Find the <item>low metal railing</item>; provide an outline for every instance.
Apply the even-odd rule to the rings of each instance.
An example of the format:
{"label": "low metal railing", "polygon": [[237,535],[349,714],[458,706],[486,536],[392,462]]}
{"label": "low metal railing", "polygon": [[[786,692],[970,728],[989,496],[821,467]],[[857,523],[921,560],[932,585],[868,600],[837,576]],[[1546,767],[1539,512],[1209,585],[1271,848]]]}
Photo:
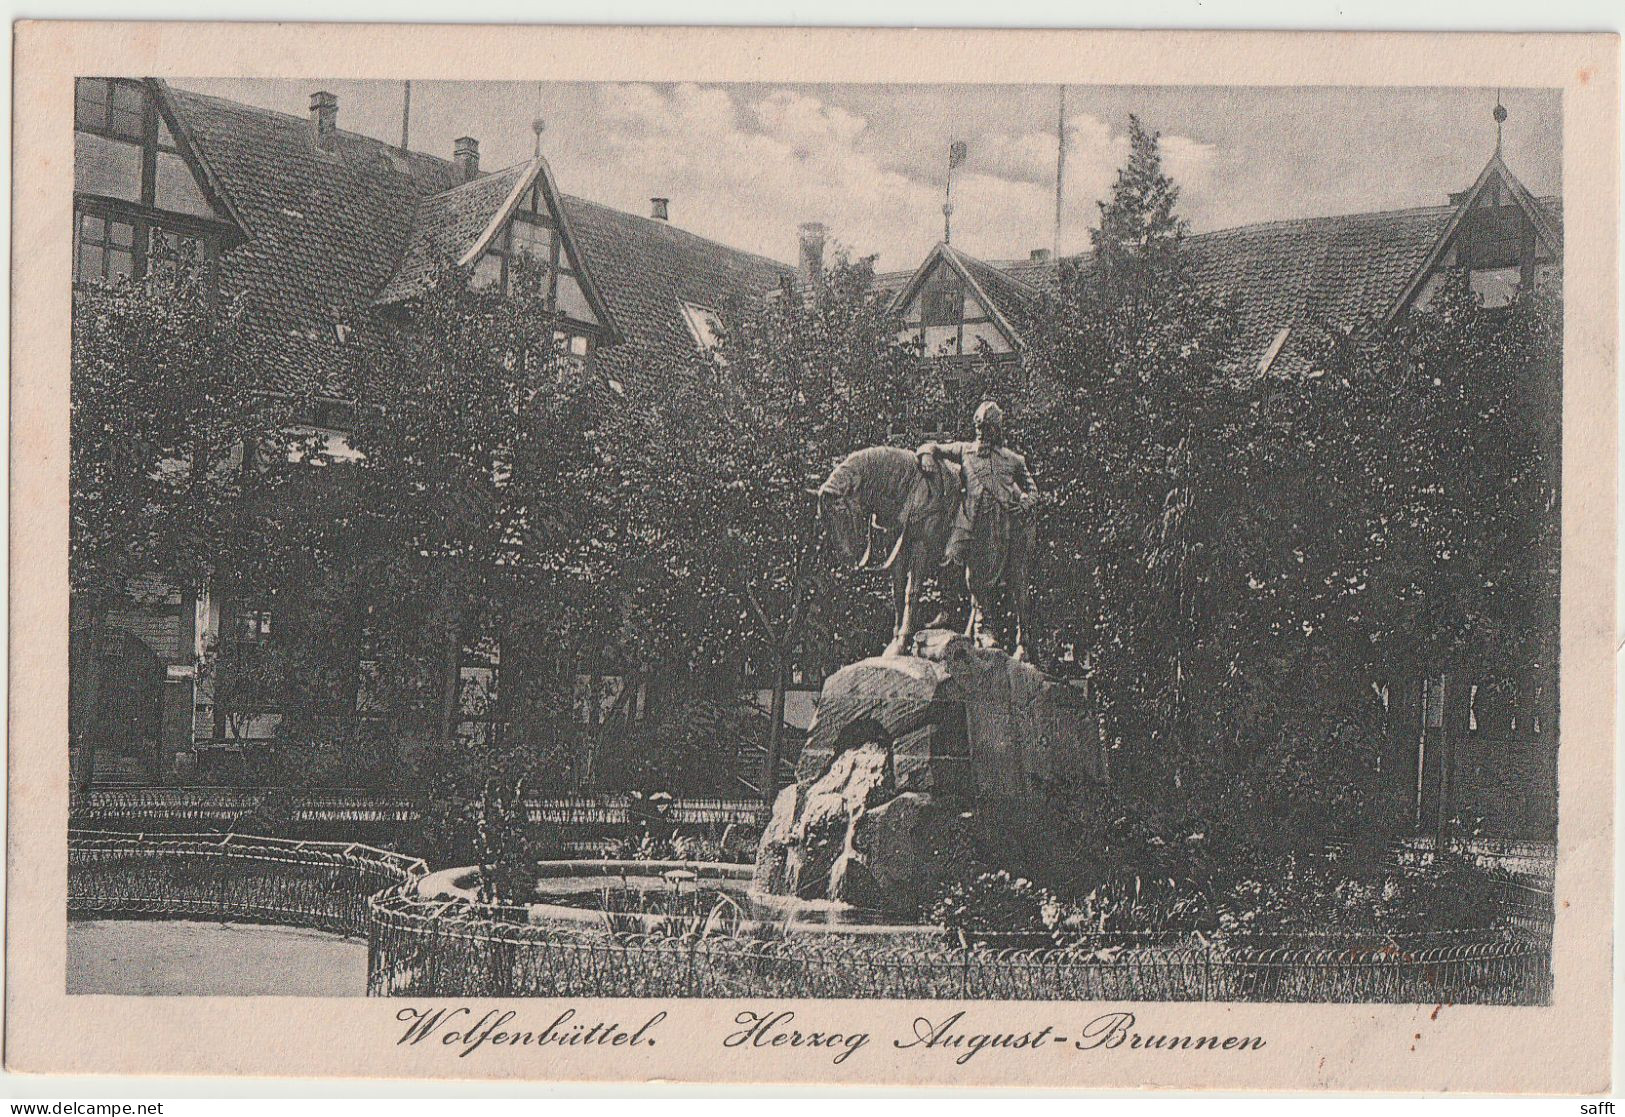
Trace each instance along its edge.
{"label": "low metal railing", "polygon": [[[1447,846],[1451,853],[1471,861],[1480,867],[1507,873],[1523,881],[1549,890],[1555,881],[1557,856],[1555,842],[1474,837],[1453,841]],[[1435,841],[1430,837],[1411,837],[1397,842],[1395,851],[1401,863],[1412,865],[1427,864],[1434,858]]]}
{"label": "low metal railing", "polygon": [[[69,810],[75,822],[88,827],[127,826],[132,823],[203,824],[228,825],[266,801],[284,802],[291,821],[298,823],[410,823],[422,816],[423,797],[352,790],[296,790],[230,787],[100,787],[74,797]],[[524,804],[530,822],[566,826],[622,825],[656,815],[627,795],[598,796],[530,798]],[[679,798],[659,807],[658,818],[679,825],[761,825],[766,812],[760,801],[716,798]]]}
{"label": "low metal railing", "polygon": [[143,835],[73,831],[69,836],[68,913],[73,918],[172,918],[285,924],[360,936],[370,927],[369,898],[384,889],[395,889],[424,875],[428,869],[422,860],[356,843],[299,841],[231,835]]}
{"label": "low metal railing", "polygon": [[1450,942],[1447,936],[1333,946],[1330,939],[1294,943],[1202,942],[1191,936],[1079,940],[1063,946],[999,949],[945,945],[938,936],[918,935],[895,941],[853,935],[665,937],[530,924],[510,913],[419,900],[391,891],[375,898],[369,946],[369,994],[388,996],[798,997],[821,998],[1247,1001],[1538,1004],[1550,999],[1550,952],[1532,941],[1506,936]]}
{"label": "low metal railing", "polygon": [[[415,885],[428,869],[422,860],[356,843],[300,841],[240,836],[74,832],[69,835],[68,909],[74,918],[169,918],[280,923],[367,937],[369,994],[431,996],[759,997],[1161,1000],[1541,1004],[1551,998],[1550,939],[1509,927],[1496,930],[1392,937],[1244,936],[1210,941],[1182,932],[1076,937],[1058,945],[949,945],[940,934],[924,930],[897,938],[827,933],[788,936],[768,925],[745,926],[726,934],[657,936],[530,922],[530,911],[421,898]],[[1521,900],[1538,913],[1551,897],[1532,888]]]}

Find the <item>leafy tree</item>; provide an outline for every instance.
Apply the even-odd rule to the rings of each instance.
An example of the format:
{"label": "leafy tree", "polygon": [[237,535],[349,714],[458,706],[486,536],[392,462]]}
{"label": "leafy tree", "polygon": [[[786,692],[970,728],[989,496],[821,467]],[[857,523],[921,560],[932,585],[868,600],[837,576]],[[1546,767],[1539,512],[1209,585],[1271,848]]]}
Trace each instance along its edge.
{"label": "leafy tree", "polygon": [[1336,346],[1325,357],[1332,374],[1362,395],[1360,414],[1369,418],[1359,444],[1368,484],[1380,497],[1374,587],[1394,606],[1374,635],[1382,658],[1417,675],[1508,664],[1555,666],[1560,538],[1561,303],[1553,291],[1531,290],[1506,307],[1487,308],[1471,293],[1465,272],[1446,273],[1425,310],[1412,312],[1364,344]]}
{"label": "leafy tree", "polygon": [[275,778],[311,782],[403,779],[402,745],[427,749],[413,781],[475,799],[491,773],[538,788],[567,774],[573,745],[568,696],[576,662],[595,635],[580,604],[595,600],[594,582],[606,569],[604,526],[605,461],[596,444],[596,411],[583,370],[562,346],[547,299],[545,270],[519,260],[508,291],[474,287],[467,272],[448,268],[410,304],[385,322],[389,347],[360,354],[352,374],[358,395],[347,455],[337,456],[314,447],[304,458],[302,481],[278,506],[279,526],[300,545],[245,573],[240,591],[276,605],[276,635],[262,644],[225,647],[215,670],[222,698],[280,707],[275,744],[261,751]]}
{"label": "leafy tree", "polygon": [[[1120,790],[1139,805],[1095,821],[1106,828],[1130,817],[1151,826],[1160,851],[1228,850],[1214,864],[1311,848],[1334,834],[1386,832],[1393,802],[1382,781],[1385,682],[1493,664],[1551,665],[1556,650],[1558,314],[1554,299],[1532,296],[1502,310],[1479,307],[1460,276],[1441,287],[1429,307],[1388,328],[1329,332],[1265,376],[1249,366],[1231,309],[1199,285],[1154,136],[1132,121],[1132,154],[1102,212],[1091,258],[1065,272],[1022,382],[1014,382],[1016,438],[1046,480],[1040,609],[1057,643],[1081,660],[1114,743]],[[1118,841],[1096,829],[1081,839],[1086,848]]]}
{"label": "leafy tree", "polygon": [[445,746],[456,742],[464,704],[462,668],[466,650],[488,640],[504,667],[493,699],[506,714],[529,684],[556,683],[508,669],[524,658],[511,632],[536,638],[549,629],[566,602],[562,587],[591,570],[592,551],[599,542],[590,528],[605,469],[595,436],[592,396],[582,369],[563,348],[546,295],[546,269],[526,261],[513,269],[509,290],[474,287],[465,271],[448,270],[391,325],[393,344],[362,377],[352,442],[361,459],[361,528],[370,552],[369,627],[379,662],[392,674],[387,682],[406,692],[434,679],[434,740]]}
{"label": "leafy tree", "polygon": [[796,660],[842,663],[879,648],[887,610],[876,583],[852,577],[835,578],[817,542],[816,503],[811,495],[841,456],[866,445],[911,442],[916,404],[929,395],[916,351],[898,341],[900,328],[887,311],[887,299],[873,288],[872,263],[839,256],[813,289],[728,308],[727,328],[711,358],[657,379],[664,389],[637,418],[636,439],[649,453],[628,457],[641,470],[631,478],[658,584],[667,597],[667,622],[692,665],[727,678],[745,656],[765,669],[772,695],[761,791],[770,802],[776,790],[786,688]]}
{"label": "leafy tree", "polygon": [[80,776],[86,787],[93,774],[101,695],[101,647],[110,611],[125,601],[134,581],[151,578],[188,591],[207,585],[231,539],[253,515],[254,498],[277,483],[276,472],[254,468],[254,449],[269,462],[284,457],[287,401],[260,394],[242,373],[254,363],[243,349],[239,307],[210,290],[200,269],[177,266],[154,269],[147,277],[76,289],[73,315],[70,438],[70,584],[75,611],[70,736],[84,758]]}
{"label": "leafy tree", "polygon": [[[1365,512],[1349,564],[1346,608],[1330,617],[1346,629],[1343,661],[1366,677],[1391,682],[1444,675],[1478,686],[1480,721],[1493,721],[1492,709],[1510,707],[1520,681],[1556,689],[1559,628],[1562,305],[1555,290],[1527,289],[1510,306],[1487,308],[1474,296],[1462,271],[1444,273],[1425,309],[1412,311],[1387,329],[1327,337],[1320,356],[1344,419],[1338,434],[1349,477],[1364,497]],[[1449,825],[1455,805],[1441,797],[1438,826]],[[1453,735],[1448,724],[1442,742],[1448,750]]]}
{"label": "leafy tree", "polygon": [[1040,609],[1057,647],[1069,649],[1100,682],[1096,692],[1117,737],[1155,739],[1165,749],[1181,732],[1181,711],[1198,658],[1211,654],[1214,546],[1220,543],[1234,499],[1233,437],[1251,402],[1232,377],[1238,322],[1228,307],[1199,287],[1185,246],[1186,224],[1174,211],[1179,189],[1163,171],[1157,137],[1130,117],[1131,154],[1102,207],[1089,261],[1066,269],[1029,364],[1031,376],[1014,409],[1025,447],[1042,472],[1047,494],[1042,534]]}

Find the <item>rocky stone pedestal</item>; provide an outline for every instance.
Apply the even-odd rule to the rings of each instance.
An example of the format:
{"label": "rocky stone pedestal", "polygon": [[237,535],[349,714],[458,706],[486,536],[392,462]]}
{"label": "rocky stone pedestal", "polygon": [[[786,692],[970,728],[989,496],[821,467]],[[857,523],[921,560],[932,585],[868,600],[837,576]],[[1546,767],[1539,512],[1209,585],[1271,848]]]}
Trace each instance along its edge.
{"label": "rocky stone pedestal", "polygon": [[1052,779],[1081,775],[1104,782],[1108,774],[1096,724],[1076,690],[999,651],[977,649],[958,634],[932,629],[918,635],[911,655],[869,658],[841,669],[826,682],[797,769],[797,782],[779,793],[758,851],[753,885],[767,894],[842,901],[863,907],[903,913],[917,912],[944,885],[984,870],[976,861],[971,822],[978,807],[996,803],[1001,811],[1018,810]]}

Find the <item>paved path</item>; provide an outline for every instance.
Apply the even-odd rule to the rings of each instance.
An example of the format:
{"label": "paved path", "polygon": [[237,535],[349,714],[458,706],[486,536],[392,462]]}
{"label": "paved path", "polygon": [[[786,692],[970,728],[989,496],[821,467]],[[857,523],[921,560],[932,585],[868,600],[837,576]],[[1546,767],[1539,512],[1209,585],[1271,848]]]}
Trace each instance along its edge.
{"label": "paved path", "polygon": [[66,971],[68,994],[283,996],[363,996],[366,984],[366,942],[308,930],[270,926],[159,920],[73,921],[68,922]]}

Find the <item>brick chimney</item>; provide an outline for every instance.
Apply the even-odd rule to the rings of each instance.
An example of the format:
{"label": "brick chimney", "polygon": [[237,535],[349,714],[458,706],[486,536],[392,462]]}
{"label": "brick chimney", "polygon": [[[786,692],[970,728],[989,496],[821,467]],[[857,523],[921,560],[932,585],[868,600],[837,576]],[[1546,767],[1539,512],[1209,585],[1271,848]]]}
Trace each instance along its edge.
{"label": "brick chimney", "polygon": [[798,228],[800,246],[799,253],[798,279],[804,284],[813,285],[821,280],[823,272],[823,259],[827,233],[827,227],[822,222],[808,222],[801,224]]}
{"label": "brick chimney", "polygon": [[464,182],[474,179],[479,173],[479,147],[477,139],[466,136],[455,139],[454,143],[453,158]]}
{"label": "brick chimney", "polygon": [[1029,259],[1030,263],[1038,264],[1048,262],[1051,257],[1051,250],[1047,248],[1036,248],[1031,250]]}
{"label": "brick chimney", "polygon": [[663,197],[650,197],[650,218],[665,222],[669,219],[669,198]]}
{"label": "brick chimney", "polygon": [[336,96],[329,92],[321,91],[312,94],[310,98],[309,118],[312,137],[315,146],[323,150],[332,150],[335,142],[337,109],[338,105]]}

